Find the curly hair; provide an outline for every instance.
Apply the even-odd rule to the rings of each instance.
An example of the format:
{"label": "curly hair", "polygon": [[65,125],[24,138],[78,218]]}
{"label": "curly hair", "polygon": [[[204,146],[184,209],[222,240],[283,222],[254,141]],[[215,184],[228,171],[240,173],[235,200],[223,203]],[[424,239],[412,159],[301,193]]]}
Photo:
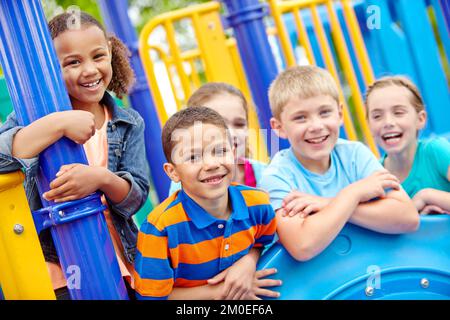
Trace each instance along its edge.
{"label": "curly hair", "polygon": [[79,27],[97,26],[104,34],[106,39],[111,45],[111,62],[113,73],[112,79],[107,89],[115,93],[119,98],[128,93],[129,89],[135,82],[135,76],[129,62],[130,52],[123,42],[115,36],[107,34],[105,29],[99,21],[87,13],[81,11],[79,16],[72,13],[63,13],[56,16],[49,21],[48,25],[52,39],[54,39],[59,35],[67,30],[71,30],[71,26],[77,26],[74,21],[79,22]]}

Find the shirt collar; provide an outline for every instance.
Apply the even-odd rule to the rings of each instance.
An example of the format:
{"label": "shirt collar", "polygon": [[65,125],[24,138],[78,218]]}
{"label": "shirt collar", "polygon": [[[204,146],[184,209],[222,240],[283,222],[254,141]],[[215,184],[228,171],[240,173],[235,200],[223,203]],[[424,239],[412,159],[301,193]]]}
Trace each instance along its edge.
{"label": "shirt collar", "polygon": [[336,160],[334,159],[335,155],[334,156],[335,151],[334,147],[330,155],[330,166],[327,170],[327,171],[322,174],[313,172],[304,167],[302,163],[298,160],[293,150],[292,145],[288,150],[288,155],[291,159],[299,170],[301,171],[304,176],[317,179],[324,180],[329,179],[335,175],[335,167],[334,169],[335,164],[334,164]]}
{"label": "shirt collar", "polygon": [[127,123],[134,125],[138,125],[135,119],[126,110],[119,107],[117,105],[114,99],[111,95],[111,94],[106,91],[105,92],[105,93],[101,101],[101,102],[109,108],[111,116],[111,120],[112,124],[114,124],[121,121]]}
{"label": "shirt collar", "polygon": [[[178,196],[182,204],[184,209],[186,213],[191,220],[198,229],[202,229],[207,227],[221,220],[214,217],[205,210],[200,206],[193,200],[181,189]],[[229,219],[238,220],[243,220],[248,219],[249,215],[248,208],[243,197],[241,193],[237,187],[232,185],[228,188],[229,200],[232,206],[232,211]]]}

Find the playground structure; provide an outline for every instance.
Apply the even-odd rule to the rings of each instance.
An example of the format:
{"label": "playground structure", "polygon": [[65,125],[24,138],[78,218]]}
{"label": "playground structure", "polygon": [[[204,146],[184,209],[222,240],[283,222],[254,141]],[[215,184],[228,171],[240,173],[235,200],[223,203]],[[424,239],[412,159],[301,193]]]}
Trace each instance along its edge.
{"label": "playground structure", "polygon": [[[170,114],[184,106],[190,94],[205,81],[222,81],[230,83],[241,89],[249,100],[254,102],[250,115],[250,126],[255,129],[268,127],[270,112],[267,99],[267,88],[280,69],[296,64],[311,63],[327,68],[340,85],[340,96],[345,105],[343,137],[362,140],[378,155],[377,149],[367,128],[362,101],[366,87],[376,78],[387,73],[404,73],[416,82],[423,93],[429,115],[429,124],[423,134],[450,136],[450,127],[443,115],[450,104],[449,85],[450,21],[448,3],[444,0],[393,1],[383,0],[350,1],[314,0],[268,1],[266,5],[255,0],[232,1],[224,0],[221,6],[228,10],[226,19],[220,16],[221,3],[213,2],[164,14],[149,22],[141,32],[137,47],[137,37],[126,15],[126,0],[104,1],[100,3],[106,25],[126,43],[133,54],[132,62],[139,81],[130,96],[131,105],[140,112],[146,123],[147,156],[152,170],[153,183],[160,200],[168,191],[168,179],[163,175],[159,130]],[[390,236],[378,234],[347,225],[330,247],[312,261],[305,263],[294,262],[280,245],[276,245],[263,256],[259,267],[275,266],[279,271],[278,276],[285,284],[280,289],[283,299],[371,299],[450,298],[450,245],[445,240],[450,228],[450,219],[445,216],[423,217],[421,229],[412,235]],[[52,71],[50,79],[60,79],[52,46],[42,27],[45,21],[38,1],[26,0],[23,5],[7,0],[0,0],[0,11],[2,64],[16,113],[27,105],[25,88],[34,88],[39,101],[25,110],[41,110],[40,116],[69,106],[61,80],[36,88],[35,79],[45,79],[21,71],[19,66],[40,64],[40,72]],[[0,211],[10,213],[0,217],[0,281],[6,299],[44,299],[53,298],[49,280],[31,280],[37,274],[43,279],[47,276],[36,235],[31,224],[29,209],[18,189],[23,177],[14,173],[0,176]],[[57,253],[66,252],[68,262],[60,256],[65,271],[70,265],[101,269],[114,279],[100,279],[85,291],[75,288],[70,291],[73,299],[114,299],[125,298],[114,264],[105,264],[101,260],[84,264],[78,260],[80,253],[92,251],[83,244],[110,241],[102,228],[97,231],[104,239],[91,239],[88,230],[89,220],[102,224],[101,206],[97,205],[94,197],[56,207],[50,203],[44,211],[32,214],[36,227],[51,225],[55,241],[80,225],[83,235],[78,247],[65,248],[63,239]],[[277,147],[269,135],[265,137],[251,136],[249,142],[257,147],[256,157],[265,161]],[[83,161],[84,154],[75,159],[48,160],[48,165],[42,169],[41,193],[46,190],[49,181],[61,164]],[[6,40],[9,33],[38,49],[35,56],[24,52],[20,45]],[[23,26],[12,22],[19,14],[32,30],[37,26],[38,40],[26,36],[34,32],[18,32]],[[58,154],[70,153],[70,142],[62,141]],[[5,103],[0,94],[0,117],[8,114]],[[367,285],[372,278],[381,281],[381,289],[376,285]],[[43,213],[49,214],[54,218],[42,221]],[[368,266],[377,266],[376,273],[367,271]],[[36,119],[25,115],[24,124]],[[58,219],[60,210],[66,213],[65,219]],[[57,100],[48,108],[50,96]],[[373,25],[368,24],[373,9]],[[14,84],[19,82],[28,84],[24,87]],[[376,12],[381,18],[377,27]],[[189,40],[181,41],[181,34]],[[106,296],[98,292],[112,292]],[[228,35],[231,28],[235,37]],[[36,290],[30,283],[41,287]]]}

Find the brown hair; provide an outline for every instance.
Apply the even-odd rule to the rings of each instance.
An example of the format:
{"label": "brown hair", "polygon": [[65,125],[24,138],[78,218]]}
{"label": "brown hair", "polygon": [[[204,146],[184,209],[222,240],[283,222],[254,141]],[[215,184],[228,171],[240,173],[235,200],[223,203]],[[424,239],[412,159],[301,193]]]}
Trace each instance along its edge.
{"label": "brown hair", "polygon": [[187,101],[187,107],[194,106],[201,106],[203,105],[217,95],[225,93],[235,96],[241,99],[242,103],[247,119],[248,119],[248,105],[245,97],[241,91],[235,87],[227,83],[221,82],[210,82],[203,85],[195,91]]}
{"label": "brown hair", "polygon": [[388,76],[376,80],[373,84],[369,86],[366,92],[364,102],[367,115],[368,113],[368,100],[370,95],[375,89],[388,87],[393,85],[406,88],[411,94],[410,101],[418,114],[421,111],[425,110],[425,106],[421,95],[419,90],[415,84],[408,78],[404,76]]}
{"label": "brown hair", "polygon": [[171,157],[172,151],[176,143],[172,138],[172,134],[179,129],[186,129],[192,127],[195,123],[199,122],[203,124],[211,124],[223,129],[228,133],[228,128],[223,118],[215,111],[209,108],[192,106],[177,112],[168,119],[163,128],[161,137],[162,141],[163,149],[166,158],[169,163],[173,163]]}
{"label": "brown hair", "polygon": [[[111,44],[111,52],[112,56],[111,61],[113,75],[107,89],[115,93],[120,98],[125,94],[127,94],[129,89],[135,80],[134,73],[130,65],[129,60],[130,53],[128,49],[121,40],[114,36],[110,35],[108,36],[104,27],[95,18],[81,10],[79,20],[80,25],[84,27],[95,26],[102,30],[106,38]],[[56,16],[49,21],[48,25],[52,39],[54,39],[60,34],[68,30],[70,26],[70,21],[79,17],[72,13],[63,13]]]}
{"label": "brown hair", "polygon": [[282,112],[286,104],[294,97],[299,97],[305,99],[320,95],[330,95],[339,105],[339,93],[337,85],[331,74],[326,70],[316,66],[308,65],[310,66],[297,66],[291,67],[279,74],[271,84],[269,90],[269,100],[272,113],[275,118],[279,119]]}

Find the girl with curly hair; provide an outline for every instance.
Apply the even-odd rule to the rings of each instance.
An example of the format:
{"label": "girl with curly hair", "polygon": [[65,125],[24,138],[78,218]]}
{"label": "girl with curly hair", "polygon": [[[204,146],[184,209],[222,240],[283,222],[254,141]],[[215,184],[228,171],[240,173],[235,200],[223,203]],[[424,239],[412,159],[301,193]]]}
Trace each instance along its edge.
{"label": "girl with curly hair", "polygon": [[[31,210],[36,210],[42,207],[34,178],[37,173],[39,153],[63,137],[83,145],[89,165],[75,163],[62,166],[54,179],[50,184],[50,190],[42,195],[48,201],[61,202],[79,199],[99,190],[103,195],[102,200],[108,207],[104,212],[122,274],[131,294],[133,285],[133,262],[135,253],[137,230],[132,218],[147,198],[149,185],[149,171],[145,156],[144,133],[144,122],[136,111],[129,109],[120,109],[108,91],[112,91],[119,97],[127,93],[134,80],[134,75],[128,60],[129,54],[125,45],[116,37],[107,35],[102,25],[95,18],[81,11],[79,16],[68,13],[59,14],[49,22],[49,27],[73,110],[52,113],[39,119],[25,127],[19,127],[14,112],[0,129],[0,158],[9,160],[0,162],[0,170],[24,168],[26,175],[25,185]],[[61,268],[49,230],[41,231],[40,237],[41,243],[55,290],[58,298],[68,298],[65,273]]]}

